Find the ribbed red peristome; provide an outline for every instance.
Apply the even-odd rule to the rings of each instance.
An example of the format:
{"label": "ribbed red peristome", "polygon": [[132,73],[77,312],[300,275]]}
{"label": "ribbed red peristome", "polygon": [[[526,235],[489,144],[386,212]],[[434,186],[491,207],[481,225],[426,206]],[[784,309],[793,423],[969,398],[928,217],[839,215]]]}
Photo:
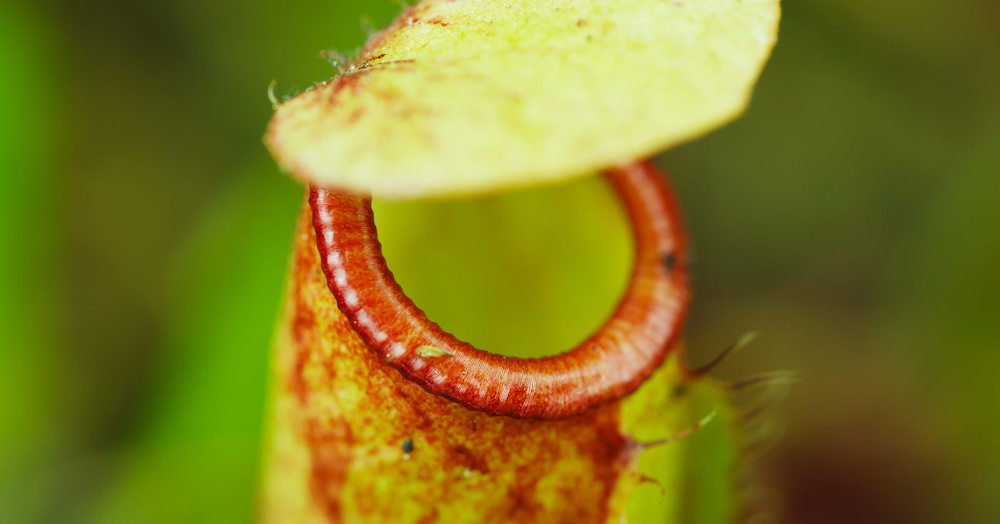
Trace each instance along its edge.
{"label": "ribbed red peristome", "polygon": [[631,393],[662,363],[681,327],[690,301],[687,251],[676,202],[662,175],[647,161],[609,169],[606,175],[618,193],[627,212],[635,239],[635,262],[626,292],[611,317],[593,334],[575,348],[555,356],[533,359],[507,357],[480,350],[439,328],[403,292],[386,265],[376,233],[370,198],[331,189],[311,187],[310,201],[323,272],[339,306],[363,340],[386,363],[427,390],[476,410],[496,415],[548,419],[568,417]]}

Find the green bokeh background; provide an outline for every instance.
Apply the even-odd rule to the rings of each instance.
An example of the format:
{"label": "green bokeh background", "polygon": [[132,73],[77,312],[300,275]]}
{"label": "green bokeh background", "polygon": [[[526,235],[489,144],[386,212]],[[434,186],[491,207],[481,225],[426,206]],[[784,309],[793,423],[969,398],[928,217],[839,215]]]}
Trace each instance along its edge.
{"label": "green bokeh background", "polygon": [[[260,142],[270,111],[264,88],[277,78],[279,94],[332,76],[318,49],[353,50],[365,40],[365,25],[384,26],[400,8],[390,0],[272,2],[131,1],[73,2],[7,0],[0,5],[0,115],[0,333],[0,504],[5,522],[248,522],[253,515],[268,355],[301,188],[278,172]],[[766,493],[785,522],[1000,522],[1000,308],[1000,4],[992,0],[931,1],[786,0],[780,41],[745,117],[720,132],[662,155],[683,202],[695,252],[696,301],[687,330],[693,361],[703,361],[750,328],[763,335],[721,371],[730,378],[776,368],[800,369],[805,378],[780,407],[788,430],[765,461]]]}

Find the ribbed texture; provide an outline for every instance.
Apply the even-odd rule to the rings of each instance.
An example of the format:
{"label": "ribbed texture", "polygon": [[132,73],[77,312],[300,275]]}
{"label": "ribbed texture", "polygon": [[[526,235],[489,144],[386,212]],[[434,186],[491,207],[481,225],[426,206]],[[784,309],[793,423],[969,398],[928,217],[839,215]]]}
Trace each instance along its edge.
{"label": "ribbed texture", "polygon": [[575,415],[634,391],[661,364],[682,325],[689,299],[686,245],[675,201],[662,176],[646,161],[608,170],[607,177],[616,189],[629,216],[636,247],[635,265],[625,294],[612,316],[593,335],[565,354],[537,359],[511,358],[483,351],[455,338],[430,320],[403,292],[386,265],[378,240],[369,198],[335,190],[313,187],[309,196],[323,272],[339,306],[363,340],[385,362],[428,391],[493,415],[552,419]]}

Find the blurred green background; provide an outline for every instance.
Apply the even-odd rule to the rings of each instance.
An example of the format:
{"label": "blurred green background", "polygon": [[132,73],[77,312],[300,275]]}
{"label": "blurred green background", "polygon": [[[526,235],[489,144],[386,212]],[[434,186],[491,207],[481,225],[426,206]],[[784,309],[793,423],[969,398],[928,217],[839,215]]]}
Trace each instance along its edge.
{"label": "blurred green background", "polygon": [[[252,520],[269,350],[301,188],[278,172],[260,142],[271,109],[264,91],[277,78],[279,94],[330,77],[334,71],[316,55],[322,49],[352,50],[364,43],[366,25],[381,27],[400,9],[392,0],[275,2],[127,1],[70,2],[5,0],[0,6],[0,100],[0,325],[6,344],[0,355],[0,504],[5,522],[246,522]],[[801,370],[804,379],[780,407],[788,430],[763,463],[777,520],[787,522],[1000,522],[1000,298],[1000,4],[993,0],[930,1],[786,0],[779,44],[744,118],[707,138],[666,153],[660,162],[673,172],[695,248],[696,300],[688,330],[693,362],[702,362],[750,328],[763,335],[720,371],[730,378],[778,368]]]}

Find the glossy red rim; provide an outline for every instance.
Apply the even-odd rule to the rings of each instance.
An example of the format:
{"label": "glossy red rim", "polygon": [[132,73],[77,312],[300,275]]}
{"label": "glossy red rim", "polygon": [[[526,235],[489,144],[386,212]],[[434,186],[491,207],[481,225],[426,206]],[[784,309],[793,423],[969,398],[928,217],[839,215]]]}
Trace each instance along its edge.
{"label": "glossy red rim", "polygon": [[366,344],[387,364],[432,393],[493,415],[548,419],[568,417],[631,393],[659,367],[681,328],[690,297],[685,235],[680,224],[678,206],[662,175],[647,161],[609,169],[606,174],[627,212],[635,240],[635,260],[628,287],[612,316],[593,334],[573,349],[558,355],[534,359],[507,357],[480,350],[439,328],[403,292],[386,265],[377,237],[370,197],[313,186],[309,197],[322,267],[337,304]]}

